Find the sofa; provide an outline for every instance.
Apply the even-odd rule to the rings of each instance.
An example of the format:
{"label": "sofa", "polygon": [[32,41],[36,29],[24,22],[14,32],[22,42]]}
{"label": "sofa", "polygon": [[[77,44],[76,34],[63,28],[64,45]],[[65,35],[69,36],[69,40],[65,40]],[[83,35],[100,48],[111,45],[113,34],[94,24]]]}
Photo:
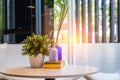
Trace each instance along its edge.
{"label": "sofa", "polygon": [[[14,67],[18,67],[22,66],[20,67],[27,66],[25,67],[30,66],[29,60],[28,56],[23,56],[21,53],[22,49],[22,45],[20,44],[0,44],[0,69],[9,68]],[[43,78],[39,79],[35,78],[25,78],[15,77],[7,76],[0,74],[0,80],[45,80]],[[58,78],[55,80],[72,80],[72,78]],[[48,60],[48,57],[45,57],[45,61]],[[84,78],[81,78],[81,80],[84,80]]]}
{"label": "sofa", "polygon": [[[80,44],[74,45],[73,49],[74,53],[73,60],[73,65],[86,65],[98,67],[100,70],[100,72],[96,74],[88,76],[85,76],[85,78],[78,78],[60,79],[55,79],[58,80],[70,80],[74,79],[81,80],[120,80],[120,65],[119,61],[120,53],[120,44],[107,44],[109,43],[102,44],[104,43],[100,44],[99,43],[97,44]],[[0,44],[0,69],[8,68],[12,67],[29,66],[30,66],[28,56],[25,56],[21,55],[22,45],[20,44]],[[23,78],[19,78],[1,75],[0,78],[4,80],[4,78],[11,80],[14,79],[18,80],[22,80],[27,79],[27,80],[31,80],[33,79]],[[62,45],[63,53],[66,60],[67,58],[67,45]],[[42,78],[38,80],[44,80]],[[66,62],[67,64],[67,59]],[[33,80],[35,80],[34,78]],[[47,61],[47,58],[46,59]]]}

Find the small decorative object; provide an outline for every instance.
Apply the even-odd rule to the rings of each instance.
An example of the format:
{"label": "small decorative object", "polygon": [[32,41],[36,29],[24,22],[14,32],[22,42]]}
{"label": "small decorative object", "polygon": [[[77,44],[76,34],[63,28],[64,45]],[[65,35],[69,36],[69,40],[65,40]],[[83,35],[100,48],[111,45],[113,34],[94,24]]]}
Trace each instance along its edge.
{"label": "small decorative object", "polygon": [[49,62],[51,61],[44,62],[44,68],[47,69],[59,69],[64,67],[65,65],[65,61],[63,60],[59,60],[61,61],[53,62]]}
{"label": "small decorative object", "polygon": [[58,51],[58,60],[62,60],[62,48],[58,43],[59,35],[62,25],[64,21],[64,19],[68,11],[68,1],[64,0],[62,6],[64,7],[61,7],[60,16],[58,26],[58,31],[56,41],[56,47]]}
{"label": "small decorative object", "polygon": [[56,47],[58,51],[58,60],[62,60],[62,47],[60,45],[56,45]]}
{"label": "small decorative object", "polygon": [[[27,38],[22,41],[23,46],[21,47],[23,48],[22,51],[22,55],[28,55],[30,60],[31,65],[32,69],[34,66],[34,68],[43,67],[44,56],[47,55],[45,56],[49,56],[49,50],[50,40],[48,36],[46,35],[41,36],[41,35],[32,34],[32,35],[27,37]],[[38,61],[40,62],[37,62]]]}
{"label": "small decorative object", "polygon": [[53,62],[57,62],[58,60],[58,51],[56,47],[55,46],[55,45],[54,41],[51,41],[50,53],[49,57],[49,61]]}
{"label": "small decorative object", "polygon": [[[55,45],[58,51],[58,60],[62,60],[62,48],[59,44],[59,36],[61,29],[62,25],[67,14],[69,6],[68,8],[68,0],[63,0],[61,1],[59,0],[55,1],[60,3],[60,7],[59,5],[60,9],[61,9],[59,15],[58,13],[59,16],[58,29],[56,40],[54,44],[57,44]],[[45,0],[47,1],[49,0]],[[53,35],[52,34],[52,36],[53,36]]]}

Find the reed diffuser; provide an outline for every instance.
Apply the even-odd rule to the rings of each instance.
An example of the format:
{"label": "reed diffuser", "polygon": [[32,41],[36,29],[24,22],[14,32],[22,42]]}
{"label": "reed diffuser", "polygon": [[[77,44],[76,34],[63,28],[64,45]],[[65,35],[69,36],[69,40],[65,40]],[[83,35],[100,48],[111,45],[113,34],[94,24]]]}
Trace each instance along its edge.
{"label": "reed diffuser", "polygon": [[63,3],[60,8],[61,8],[61,10],[59,16],[58,29],[56,40],[55,45],[56,43],[56,47],[58,51],[58,60],[62,60],[62,48],[59,44],[59,36],[61,29],[62,25],[67,14],[69,6],[68,8],[68,0],[63,0]]}

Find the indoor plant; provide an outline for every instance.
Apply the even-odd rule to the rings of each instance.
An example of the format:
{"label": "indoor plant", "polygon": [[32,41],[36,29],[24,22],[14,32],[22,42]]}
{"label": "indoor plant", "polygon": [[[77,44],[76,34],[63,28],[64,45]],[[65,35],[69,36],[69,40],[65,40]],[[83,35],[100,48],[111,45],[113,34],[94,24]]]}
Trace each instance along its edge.
{"label": "indoor plant", "polygon": [[[21,42],[23,44],[22,47],[22,55],[28,55],[31,63],[31,67],[42,67],[43,61],[44,61],[44,57],[45,55],[48,56],[49,54],[49,48],[50,40],[48,36],[46,35],[41,35],[43,36],[39,35],[33,34],[30,36],[26,36],[28,37]],[[38,59],[40,59],[40,62],[37,63],[36,61],[34,62],[33,60],[37,60],[38,62]],[[38,57],[42,57],[40,58]]]}

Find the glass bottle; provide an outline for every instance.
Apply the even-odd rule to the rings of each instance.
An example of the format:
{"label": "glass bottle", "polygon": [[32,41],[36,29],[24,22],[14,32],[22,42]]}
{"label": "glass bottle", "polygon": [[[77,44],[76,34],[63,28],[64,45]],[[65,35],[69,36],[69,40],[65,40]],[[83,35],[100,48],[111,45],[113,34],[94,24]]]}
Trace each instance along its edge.
{"label": "glass bottle", "polygon": [[54,41],[51,41],[51,44],[49,57],[49,61],[58,61],[58,51],[56,47],[55,46],[55,45]]}
{"label": "glass bottle", "polygon": [[62,47],[60,45],[56,45],[56,47],[58,51],[58,60],[62,60]]}

